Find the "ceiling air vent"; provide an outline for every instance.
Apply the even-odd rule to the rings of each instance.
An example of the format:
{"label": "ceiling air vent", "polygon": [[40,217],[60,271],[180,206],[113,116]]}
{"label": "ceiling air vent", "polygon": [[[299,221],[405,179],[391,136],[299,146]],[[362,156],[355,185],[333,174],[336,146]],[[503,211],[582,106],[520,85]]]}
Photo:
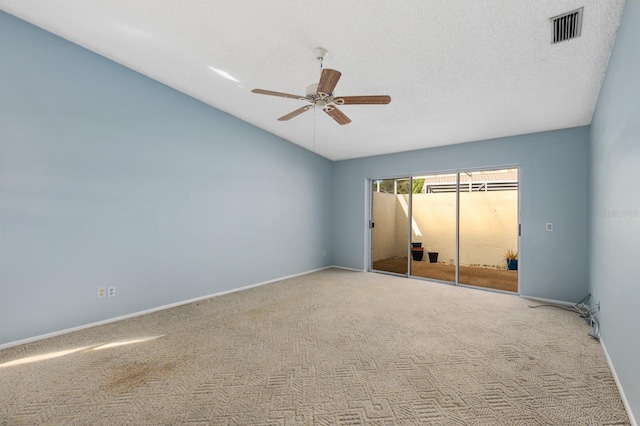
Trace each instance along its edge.
{"label": "ceiling air vent", "polygon": [[551,27],[551,43],[554,44],[564,41],[579,37],[581,34],[582,21],[584,8],[579,8],[579,9],[559,15],[550,19]]}

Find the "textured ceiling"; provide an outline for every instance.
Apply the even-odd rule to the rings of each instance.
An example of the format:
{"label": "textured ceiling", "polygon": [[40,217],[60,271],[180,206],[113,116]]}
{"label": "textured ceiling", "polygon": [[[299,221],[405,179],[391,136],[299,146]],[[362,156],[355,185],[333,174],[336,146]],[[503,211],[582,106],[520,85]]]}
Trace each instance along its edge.
{"label": "textured ceiling", "polygon": [[[1,9],[290,141],[334,160],[360,157],[498,137],[586,125],[590,123],[625,0],[407,0],[395,2],[375,0],[271,0],[212,1],[203,0],[0,0]],[[258,88],[303,95],[307,86],[318,81],[320,70],[313,49],[320,46],[330,51],[323,65],[343,72],[334,93],[338,95],[391,95],[390,105],[346,105],[341,108],[353,121],[341,127],[321,110],[312,110],[284,123],[276,118],[305,105],[304,101],[253,94],[250,89]],[[582,37],[554,45],[550,43],[549,18],[584,6]],[[226,72],[237,81],[226,79],[213,69]]]}

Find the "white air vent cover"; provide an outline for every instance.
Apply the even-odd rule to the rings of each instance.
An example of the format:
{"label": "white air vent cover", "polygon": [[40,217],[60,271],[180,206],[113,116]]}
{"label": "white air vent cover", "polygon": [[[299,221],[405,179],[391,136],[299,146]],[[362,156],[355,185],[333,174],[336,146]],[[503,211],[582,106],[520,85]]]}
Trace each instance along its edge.
{"label": "white air vent cover", "polygon": [[579,9],[559,15],[550,19],[551,29],[551,43],[554,44],[564,41],[579,37],[581,34],[582,21],[584,8],[579,8]]}

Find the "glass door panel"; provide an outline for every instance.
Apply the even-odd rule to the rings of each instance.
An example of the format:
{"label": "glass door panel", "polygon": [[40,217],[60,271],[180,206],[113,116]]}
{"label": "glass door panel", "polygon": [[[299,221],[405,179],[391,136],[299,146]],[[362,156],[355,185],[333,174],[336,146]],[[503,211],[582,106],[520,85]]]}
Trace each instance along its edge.
{"label": "glass door panel", "polygon": [[410,275],[442,281],[455,282],[456,242],[456,173],[435,175],[419,176],[413,178],[412,192],[411,249],[412,258]]}
{"label": "glass door panel", "polygon": [[517,260],[508,265],[505,256],[508,251],[518,253],[518,168],[500,170],[489,170],[459,173],[459,196],[459,283],[515,292],[518,292],[518,281]]}
{"label": "glass door panel", "polygon": [[408,197],[409,191],[409,177],[400,179],[372,180],[371,215],[371,269],[376,270],[406,275],[408,271],[408,235],[409,213]]}

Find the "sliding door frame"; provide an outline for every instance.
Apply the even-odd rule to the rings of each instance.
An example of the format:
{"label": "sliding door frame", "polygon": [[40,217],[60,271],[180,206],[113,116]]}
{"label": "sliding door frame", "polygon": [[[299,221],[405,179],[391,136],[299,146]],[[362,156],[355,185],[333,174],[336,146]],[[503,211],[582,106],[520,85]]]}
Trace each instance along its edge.
{"label": "sliding door frame", "polygon": [[[516,203],[517,217],[517,246],[518,256],[520,260],[521,218],[520,204],[521,196],[521,165],[517,164],[510,165],[477,167],[435,172],[414,173],[398,177],[380,178],[374,178],[368,179],[367,188],[369,194],[368,219],[368,252],[367,267],[369,271],[430,281],[434,281],[452,285],[468,287],[490,291],[512,294],[519,294],[520,288],[520,267],[523,262],[519,261],[517,291],[513,292],[460,283],[460,173],[512,169],[517,169],[518,179]],[[455,198],[456,202],[455,223],[455,282],[445,281],[417,276],[411,274],[411,238],[413,215],[413,195],[412,191],[414,178],[424,176],[431,176],[439,174],[455,174],[456,175]],[[373,269],[373,232],[371,224],[373,223],[373,202],[374,182],[384,180],[403,180],[408,178],[409,183],[407,233],[407,272],[403,274]]]}

